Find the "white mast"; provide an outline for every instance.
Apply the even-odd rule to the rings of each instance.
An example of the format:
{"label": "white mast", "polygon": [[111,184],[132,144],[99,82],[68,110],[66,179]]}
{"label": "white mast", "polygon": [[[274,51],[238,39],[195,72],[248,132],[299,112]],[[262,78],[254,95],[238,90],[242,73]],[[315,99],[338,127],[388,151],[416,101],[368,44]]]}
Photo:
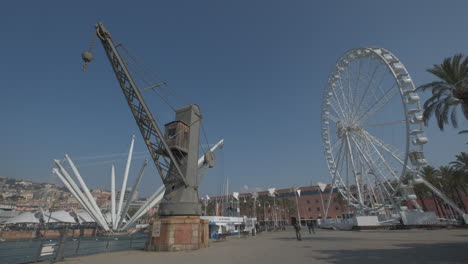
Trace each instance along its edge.
{"label": "white mast", "polygon": [[128,197],[121,216],[119,219],[117,226],[117,227],[121,227],[120,226],[126,216],[134,195],[137,188],[140,183],[146,166],[147,166],[148,161],[149,160],[145,159],[141,169],[140,170],[139,174]]}
{"label": "white mast", "polygon": [[85,204],[88,209],[88,213],[94,218],[101,227],[107,231],[109,231],[106,221],[103,221],[90,203],[90,202],[81,191],[80,189],[68,173],[63,167],[58,160],[54,160],[55,165],[56,164],[60,171],[73,188],[77,194]]}
{"label": "white mast", "polygon": [[[96,202],[92,196],[89,190],[89,189],[84,181],[81,176],[73,162],[67,154],[65,154],[65,157],[71,167],[71,168],[78,180],[84,191],[84,193],[87,197],[90,203],[90,204],[94,209],[96,213],[96,216],[102,220],[105,224],[106,223],[108,222],[105,220],[103,215],[99,207],[98,207]],[[107,223],[106,226],[107,230],[108,228]]]}
{"label": "white mast", "polygon": [[116,205],[115,186],[115,166],[116,165],[112,164],[111,171],[111,213],[112,223],[113,229],[116,229]]}
{"label": "white mast", "polygon": [[81,198],[66,179],[65,178],[59,171],[57,168],[53,168],[52,171],[62,182],[72,194],[83,208],[84,209],[85,209],[92,218],[99,224],[99,223],[92,212],[90,210]]}
{"label": "white mast", "polygon": [[132,138],[129,152],[126,165],[123,182],[119,199],[119,203],[117,213],[117,222],[119,222],[121,217],[123,202],[125,194],[128,177],[133,151],[135,137],[133,134]]}
{"label": "white mast", "polygon": [[[224,144],[224,139],[221,140],[210,149],[207,153],[210,152],[214,152],[218,147],[222,147]],[[198,168],[200,169],[202,167],[204,162],[205,162],[205,158],[206,152],[205,154],[201,156],[198,160]]]}
{"label": "white mast", "polygon": [[131,226],[150,209],[161,200],[164,194],[165,190],[164,185],[161,185],[151,196],[138,210],[131,218],[122,228],[124,230]]}

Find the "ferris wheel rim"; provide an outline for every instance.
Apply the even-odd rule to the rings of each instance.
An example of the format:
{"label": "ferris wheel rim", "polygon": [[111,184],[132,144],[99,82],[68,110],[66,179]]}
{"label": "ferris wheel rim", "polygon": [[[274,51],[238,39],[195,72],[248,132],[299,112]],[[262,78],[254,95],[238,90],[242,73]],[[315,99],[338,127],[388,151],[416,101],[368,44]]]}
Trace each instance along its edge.
{"label": "ferris wheel rim", "polygon": [[[336,88],[332,85],[337,82],[336,79],[343,67],[349,67],[349,61],[369,57],[374,60],[378,60],[386,65],[386,67],[390,72],[394,79],[401,99],[401,106],[403,106],[406,135],[405,149],[404,158],[397,188],[399,188],[405,175],[410,171],[411,172],[416,170],[424,164],[415,164],[412,159],[409,164],[410,153],[417,151],[423,155],[423,151],[422,144],[412,144],[411,140],[416,142],[411,129],[417,127],[419,131],[424,131],[421,122],[417,123],[412,122],[416,114],[422,113],[421,106],[417,95],[415,86],[409,73],[406,68],[396,56],[387,50],[379,47],[371,46],[349,49],[338,59],[335,65],[335,70],[331,72],[322,102],[322,139],[324,147],[324,151],[332,180],[332,184],[338,187],[339,192],[343,195],[348,195],[348,202],[352,205],[351,197],[354,202],[353,206],[359,205],[363,209],[362,199],[359,200],[350,194],[350,190],[344,190],[345,185],[338,173],[338,165],[331,152],[330,132],[329,125],[331,119],[329,114],[331,108],[326,106],[326,101],[331,98],[330,91]],[[385,206],[383,203],[380,207],[374,208],[374,210],[378,210]],[[409,110],[408,105],[413,105],[416,107]],[[339,121],[335,116],[333,121],[340,122]],[[395,196],[397,191],[395,190],[391,197]],[[337,176],[341,181],[341,185],[337,180]],[[346,113],[342,110],[343,117]],[[409,167],[410,163],[414,167]],[[360,57],[359,54],[365,54]]]}

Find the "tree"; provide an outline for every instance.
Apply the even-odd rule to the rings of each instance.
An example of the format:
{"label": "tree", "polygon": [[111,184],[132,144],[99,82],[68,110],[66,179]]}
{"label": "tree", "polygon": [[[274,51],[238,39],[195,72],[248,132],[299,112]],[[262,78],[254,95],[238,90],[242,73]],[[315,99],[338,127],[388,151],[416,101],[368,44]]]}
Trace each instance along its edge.
{"label": "tree", "polygon": [[456,155],[456,160],[449,163],[453,168],[461,173],[462,173],[463,176],[466,177],[468,176],[468,153],[464,152],[459,153],[461,154]]}
{"label": "tree", "polygon": [[460,189],[464,189],[465,183],[463,179],[460,175],[453,167],[447,166],[440,166],[438,170],[443,184],[443,189],[445,193],[450,194],[453,201],[457,201],[459,206],[464,208],[466,210],[462,197],[460,194]]}
{"label": "tree", "polygon": [[[420,171],[423,177],[431,184],[437,188],[440,189],[441,186],[439,178],[439,174],[438,170],[431,166],[425,166]],[[443,207],[442,207],[440,199],[438,198],[434,192],[430,191],[432,198],[434,202],[436,211],[438,215],[443,216]]]}
{"label": "tree", "polygon": [[432,95],[424,104],[424,111],[423,118],[426,125],[431,116],[435,115],[439,129],[443,130],[445,125],[451,123],[454,128],[458,127],[457,116],[458,106],[460,106],[465,118],[468,119],[468,57],[463,58],[464,54],[457,54],[450,58],[445,58],[442,64],[437,64],[426,70],[440,79],[429,83],[416,88],[419,90],[425,91],[431,88]]}

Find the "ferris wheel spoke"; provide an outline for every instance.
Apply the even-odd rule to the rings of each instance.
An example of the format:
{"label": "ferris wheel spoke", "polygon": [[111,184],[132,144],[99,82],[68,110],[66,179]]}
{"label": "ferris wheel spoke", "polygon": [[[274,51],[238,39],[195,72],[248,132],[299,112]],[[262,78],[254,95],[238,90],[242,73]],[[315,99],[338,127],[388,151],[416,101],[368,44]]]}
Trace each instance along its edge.
{"label": "ferris wheel spoke", "polygon": [[361,73],[361,69],[362,65],[361,64],[361,60],[359,60],[357,61],[358,65],[358,69],[355,86],[354,93],[354,94],[351,99],[353,107],[353,112],[355,112],[357,111],[356,98],[358,94],[359,88],[359,82]]}
{"label": "ferris wheel spoke", "polygon": [[366,134],[363,134],[364,138],[366,138],[366,139],[370,145],[374,150],[375,152],[382,161],[384,164],[386,168],[390,173],[396,180],[399,180],[399,178],[395,173],[394,169],[391,167],[383,156],[381,152],[378,149],[372,142],[373,141],[369,139]]}
{"label": "ferris wheel spoke", "polygon": [[[344,190],[338,186],[336,181],[340,182],[341,186],[346,186],[341,176],[341,172],[343,168],[343,162],[342,162],[344,155],[343,146],[344,148],[344,140],[334,142],[341,142],[339,150],[337,154],[337,157],[334,169],[332,172],[332,184],[336,186],[337,186],[341,193]],[[357,199],[353,196],[348,195],[347,197],[351,198],[353,200],[357,201]],[[349,192],[349,190],[345,188],[346,192]]]}
{"label": "ferris wheel spoke", "polygon": [[338,83],[339,88],[340,87],[342,98],[343,101],[341,105],[343,106],[344,113],[347,121],[348,119],[349,121],[349,105],[346,98],[344,89],[342,81],[342,79],[340,79]]}
{"label": "ferris wheel spoke", "polygon": [[385,91],[383,95],[376,101],[366,110],[360,114],[357,120],[359,121],[363,121],[367,119],[372,116],[375,112],[379,110],[383,107],[397,94],[398,94],[398,90],[396,89],[395,88],[397,84],[396,82],[395,84]]}
{"label": "ferris wheel spoke", "polygon": [[[379,79],[378,77],[379,81],[375,82],[374,83],[374,79],[375,73],[369,80],[369,85],[368,87],[372,86],[381,90],[381,85],[388,73],[386,68],[382,67],[379,66],[381,66],[379,62],[377,66],[377,69],[383,68],[382,76]],[[369,90],[367,87],[366,92],[361,99],[360,103],[357,105],[358,107],[357,111],[354,113],[356,116],[360,116],[360,113],[362,113],[361,109],[365,106],[364,101],[364,97],[365,99]],[[375,91],[373,94],[374,98],[375,96]]]}
{"label": "ferris wheel spoke", "polygon": [[362,130],[362,131],[367,137],[367,138],[371,140],[369,141],[374,143],[378,146],[385,151],[390,154],[391,158],[392,157],[398,162],[402,165],[405,165],[402,158],[394,151],[393,151],[381,141],[381,140],[374,136],[369,132],[365,130]]}
{"label": "ferris wheel spoke", "polygon": [[363,205],[363,200],[361,188],[363,186],[361,186],[357,177],[357,172],[354,159],[352,150],[348,135],[346,135],[346,141],[348,152],[349,158],[351,162],[352,167],[352,171],[354,175],[354,180],[355,178],[356,185],[358,192],[358,196],[360,204]]}
{"label": "ferris wheel spoke", "polygon": [[378,63],[374,68],[374,69],[371,76],[368,79],[367,85],[360,99],[358,105],[357,103],[358,111],[361,105],[362,105],[363,101],[366,96],[368,91],[371,86],[372,82],[372,80],[374,77],[379,67]]}
{"label": "ferris wheel spoke", "polygon": [[392,125],[401,124],[406,122],[406,120],[398,120],[400,121],[395,121],[383,123],[368,125],[362,127],[362,128],[366,128],[379,127]]}
{"label": "ferris wheel spoke", "polygon": [[[338,106],[337,108],[340,110],[342,119],[345,120],[347,119],[347,116],[346,111],[343,110],[342,105],[340,102],[339,98],[338,100],[338,95],[337,95],[335,90],[334,89],[330,89],[332,90],[332,93],[336,100],[335,102],[336,102]],[[339,112],[335,110],[335,111],[338,115]]]}
{"label": "ferris wheel spoke", "polygon": [[[364,159],[369,167],[376,177],[377,180],[381,183],[384,188],[385,186],[384,182],[385,183],[387,183],[387,186],[391,187],[391,185],[385,177],[385,176],[378,167],[373,161],[371,157],[366,152],[362,150],[362,146],[360,146],[357,142],[354,137],[351,136],[351,138],[361,155]],[[384,189],[387,194],[389,198],[391,195],[385,187]],[[376,176],[378,176],[379,174],[380,178]]]}

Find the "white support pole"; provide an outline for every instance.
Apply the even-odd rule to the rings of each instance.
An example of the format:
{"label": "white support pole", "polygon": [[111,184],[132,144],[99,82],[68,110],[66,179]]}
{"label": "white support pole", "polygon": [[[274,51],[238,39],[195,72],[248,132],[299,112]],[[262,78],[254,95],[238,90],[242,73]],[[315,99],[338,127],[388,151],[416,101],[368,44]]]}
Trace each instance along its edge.
{"label": "white support pole", "polygon": [[[224,139],[221,140],[211,148],[208,152],[214,152],[218,147],[222,147],[224,144]],[[199,158],[198,163],[198,168],[200,169],[203,165],[205,161],[205,157],[206,153],[204,154]]]}
{"label": "white support pole", "polygon": [[115,184],[115,166],[116,165],[112,164],[111,171],[111,212],[112,224],[114,231],[116,228],[116,203]]}
{"label": "white support pole", "polygon": [[81,198],[73,188],[70,184],[65,178],[59,171],[57,168],[53,168],[52,171],[62,182],[66,187],[69,190],[79,203],[86,212],[99,224],[99,223],[92,212],[90,210]]}
{"label": "white support pole", "polygon": [[103,223],[106,223],[107,230],[105,231],[109,230],[107,222],[104,217],[96,202],[92,196],[86,184],[82,178],[80,174],[70,157],[66,154],[65,153],[65,157],[71,167],[71,168],[73,172],[77,178],[81,186],[84,191],[84,193],[88,199],[90,204],[92,208],[94,208],[96,215]]}
{"label": "white support pole", "polygon": [[127,228],[131,226],[140,218],[150,209],[161,200],[165,192],[165,190],[164,185],[161,185],[151,196],[137,211],[122,228],[122,230],[126,230]]}
{"label": "white support pole", "polygon": [[60,161],[56,160],[54,160],[54,162],[62,174],[65,178],[70,184],[77,194],[85,204],[89,211],[88,212],[105,231],[109,231],[109,229],[107,223],[100,218],[99,218],[98,214],[90,203],[90,202],[83,193],[68,173],[60,163]]}
{"label": "white support pole", "polygon": [[121,222],[120,221],[122,210],[123,202],[125,194],[128,177],[130,167],[133,151],[135,136],[132,136],[132,138],[129,152],[126,165],[123,182],[121,190],[119,199],[119,203],[117,213],[117,222]]}
{"label": "white support pole", "polygon": [[127,214],[129,208],[136,190],[137,190],[139,184],[140,184],[143,174],[144,170],[148,163],[148,161],[149,160],[145,159],[141,168],[138,176],[127,199],[126,203],[123,210],[122,215],[119,219],[119,221],[117,225],[117,227],[120,227],[124,219]]}
{"label": "white support pole", "polygon": [[298,202],[298,195],[297,190],[300,188],[294,188],[295,196],[297,211],[299,226],[302,226],[301,222],[301,218],[300,213]]}

